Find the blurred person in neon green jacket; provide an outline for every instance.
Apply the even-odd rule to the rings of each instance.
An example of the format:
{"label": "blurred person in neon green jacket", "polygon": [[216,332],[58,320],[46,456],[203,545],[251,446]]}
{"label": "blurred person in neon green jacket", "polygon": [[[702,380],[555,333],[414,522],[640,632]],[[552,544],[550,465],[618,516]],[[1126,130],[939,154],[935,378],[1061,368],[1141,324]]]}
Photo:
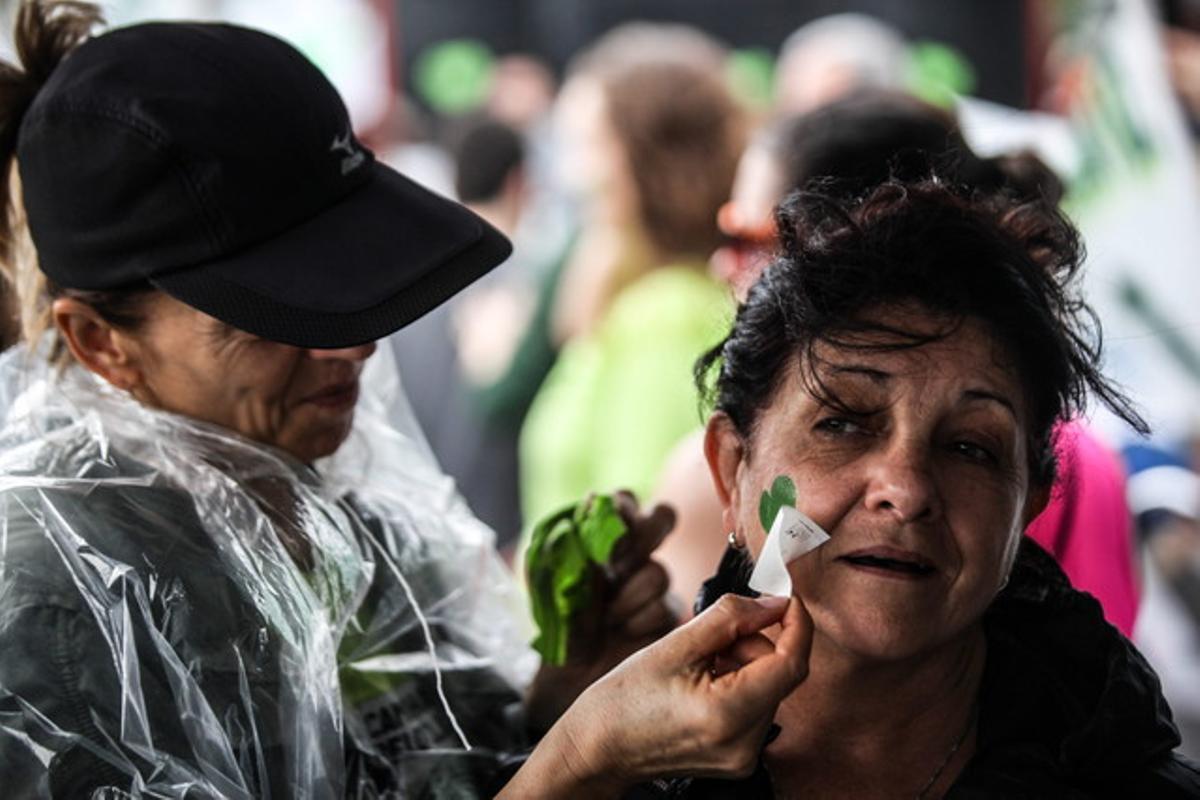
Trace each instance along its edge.
{"label": "blurred person in neon green jacket", "polygon": [[740,109],[720,79],[720,47],[690,29],[641,25],[615,31],[595,46],[565,87],[562,112],[584,159],[572,162],[587,200],[587,223],[557,293],[555,327],[565,347],[528,413],[521,440],[522,505],[526,524],[589,492],[625,486],[642,495],[652,491],[666,457],[678,440],[701,425],[690,369],[696,357],[719,338],[734,309],[728,289],[707,270],[708,255],[719,242],[716,213],[729,192],[744,134]]}

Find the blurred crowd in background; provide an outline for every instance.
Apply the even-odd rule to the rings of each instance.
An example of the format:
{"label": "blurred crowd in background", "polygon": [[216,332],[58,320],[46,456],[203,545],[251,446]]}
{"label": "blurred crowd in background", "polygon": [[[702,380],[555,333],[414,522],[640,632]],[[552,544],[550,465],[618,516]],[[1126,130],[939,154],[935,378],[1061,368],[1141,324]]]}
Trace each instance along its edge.
{"label": "blurred crowd in background", "polygon": [[392,337],[390,350],[432,451],[509,555],[532,522],[587,493],[621,487],[677,505],[681,523],[663,553],[683,604],[720,558],[723,541],[696,433],[704,421],[691,364],[724,334],[739,298],[769,260],[775,234],[772,210],[788,193],[815,180],[828,192],[854,192],[902,171],[934,168],[958,181],[1005,181],[1016,190],[1060,197],[1088,244],[1087,290],[1104,326],[1109,371],[1125,385],[1155,429],[1145,440],[1103,415],[1064,426],[1059,444],[1066,466],[1056,502],[1030,530],[1103,605],[1110,621],[1132,637],[1156,668],[1184,735],[1184,752],[1200,758],[1200,173],[1200,1],[1058,0],[952,5],[929,2],[564,2],[389,0],[126,0],[107,4],[113,24],[155,17],[223,18],[272,30],[302,47],[338,84],[363,139],[399,171],[469,206],[515,241],[512,260],[443,307]]}

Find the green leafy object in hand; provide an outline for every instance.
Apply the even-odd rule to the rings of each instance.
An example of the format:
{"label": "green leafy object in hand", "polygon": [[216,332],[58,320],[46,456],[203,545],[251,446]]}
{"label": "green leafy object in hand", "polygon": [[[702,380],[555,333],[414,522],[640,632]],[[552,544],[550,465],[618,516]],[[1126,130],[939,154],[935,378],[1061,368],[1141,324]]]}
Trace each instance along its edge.
{"label": "green leafy object in hand", "polygon": [[557,567],[549,575],[553,612],[549,619],[547,649],[555,663],[562,663],[566,660],[570,617],[577,607],[586,606],[590,598],[590,584],[586,581],[588,561],[586,550],[570,525],[559,525],[547,542],[549,559]]}
{"label": "green leafy object in hand", "polygon": [[526,555],[526,572],[529,591],[532,617],[539,632],[533,645],[548,660],[553,660],[563,648],[560,615],[558,608],[554,564],[573,560],[562,552],[571,539],[570,533],[574,508],[570,507],[547,517],[535,526]]}
{"label": "green leafy object in hand", "polygon": [[532,644],[547,664],[560,665],[566,662],[571,619],[592,602],[590,570],[607,565],[616,544],[628,530],[611,495],[596,495],[589,501],[573,505],[550,515],[535,526],[526,556],[526,567],[532,614],[539,631]]}
{"label": "green leafy object in hand", "polygon": [[774,480],[769,491],[764,491],[760,497],[759,512],[760,521],[764,531],[768,533],[781,507],[787,506],[795,507],[796,499],[796,492],[795,485],[789,477],[784,475],[779,475]]}
{"label": "green leafy object in hand", "polygon": [[590,558],[594,563],[605,565],[609,563],[613,548],[628,530],[618,511],[613,497],[609,495],[595,495],[590,503],[581,504],[582,515],[577,514],[576,520],[581,538]]}

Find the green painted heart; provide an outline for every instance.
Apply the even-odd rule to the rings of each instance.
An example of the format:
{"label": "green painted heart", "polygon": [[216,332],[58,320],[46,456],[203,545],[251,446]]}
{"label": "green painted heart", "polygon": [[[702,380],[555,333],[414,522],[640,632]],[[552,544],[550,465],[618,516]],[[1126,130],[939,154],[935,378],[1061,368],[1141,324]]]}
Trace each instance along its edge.
{"label": "green painted heart", "polygon": [[762,493],[759,505],[759,516],[764,531],[769,533],[772,525],[781,507],[786,506],[795,507],[796,501],[796,489],[794,483],[788,476],[779,475],[774,480],[769,490]]}

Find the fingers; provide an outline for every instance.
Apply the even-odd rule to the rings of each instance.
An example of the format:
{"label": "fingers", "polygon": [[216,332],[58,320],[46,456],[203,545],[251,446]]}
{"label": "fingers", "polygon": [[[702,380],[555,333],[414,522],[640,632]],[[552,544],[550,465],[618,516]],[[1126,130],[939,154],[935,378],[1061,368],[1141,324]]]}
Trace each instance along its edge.
{"label": "fingers", "polygon": [[657,504],[645,514],[640,514],[636,499],[629,491],[621,490],[614,495],[618,510],[629,529],[629,534],[618,543],[611,562],[614,574],[619,576],[633,571],[646,561],[674,527],[677,516],[672,508],[663,504]]}
{"label": "fingers", "polygon": [[711,607],[680,628],[670,636],[679,656],[704,663],[742,638],[780,621],[788,609],[787,598],[769,597],[751,599],[728,594],[722,597]]}
{"label": "fingers", "polygon": [[807,675],[807,669],[813,641],[813,622],[802,601],[793,596],[781,622],[781,632],[775,642],[775,651],[784,658],[788,666],[802,675]]}
{"label": "fingers", "polygon": [[612,601],[607,614],[610,625],[617,625],[649,604],[661,599],[668,589],[669,579],[665,570],[658,562],[651,560],[641,565],[620,587]]}
{"label": "fingers", "polygon": [[638,639],[661,636],[675,627],[678,618],[667,602],[668,576],[664,568],[657,561],[649,560],[620,587],[606,614],[606,623],[609,628],[620,631],[627,638]]}
{"label": "fingers", "polygon": [[664,635],[673,629],[677,622],[676,616],[665,603],[660,601],[649,604],[623,621],[620,628],[624,637],[628,639],[651,639]]}
{"label": "fingers", "polygon": [[629,527],[629,534],[618,543],[613,559],[614,567],[636,567],[649,558],[675,526],[676,514],[672,508],[664,504],[658,504],[652,508],[648,514],[638,516],[631,520],[626,517],[626,523]]}
{"label": "fingers", "polygon": [[760,658],[770,655],[775,652],[775,643],[762,634],[752,634],[736,641],[733,645],[721,654],[720,659],[730,669],[738,669]]}
{"label": "fingers", "polygon": [[752,706],[774,707],[807,676],[809,655],[812,643],[812,621],[798,598],[790,597],[781,620],[781,630],[770,653],[763,652],[738,670],[719,677],[716,682],[723,683],[738,695],[740,701]]}
{"label": "fingers", "polygon": [[638,511],[638,502],[634,494],[630,491],[626,489],[619,489],[614,492],[614,497],[618,510],[625,519],[627,523],[631,522],[636,518]]}

